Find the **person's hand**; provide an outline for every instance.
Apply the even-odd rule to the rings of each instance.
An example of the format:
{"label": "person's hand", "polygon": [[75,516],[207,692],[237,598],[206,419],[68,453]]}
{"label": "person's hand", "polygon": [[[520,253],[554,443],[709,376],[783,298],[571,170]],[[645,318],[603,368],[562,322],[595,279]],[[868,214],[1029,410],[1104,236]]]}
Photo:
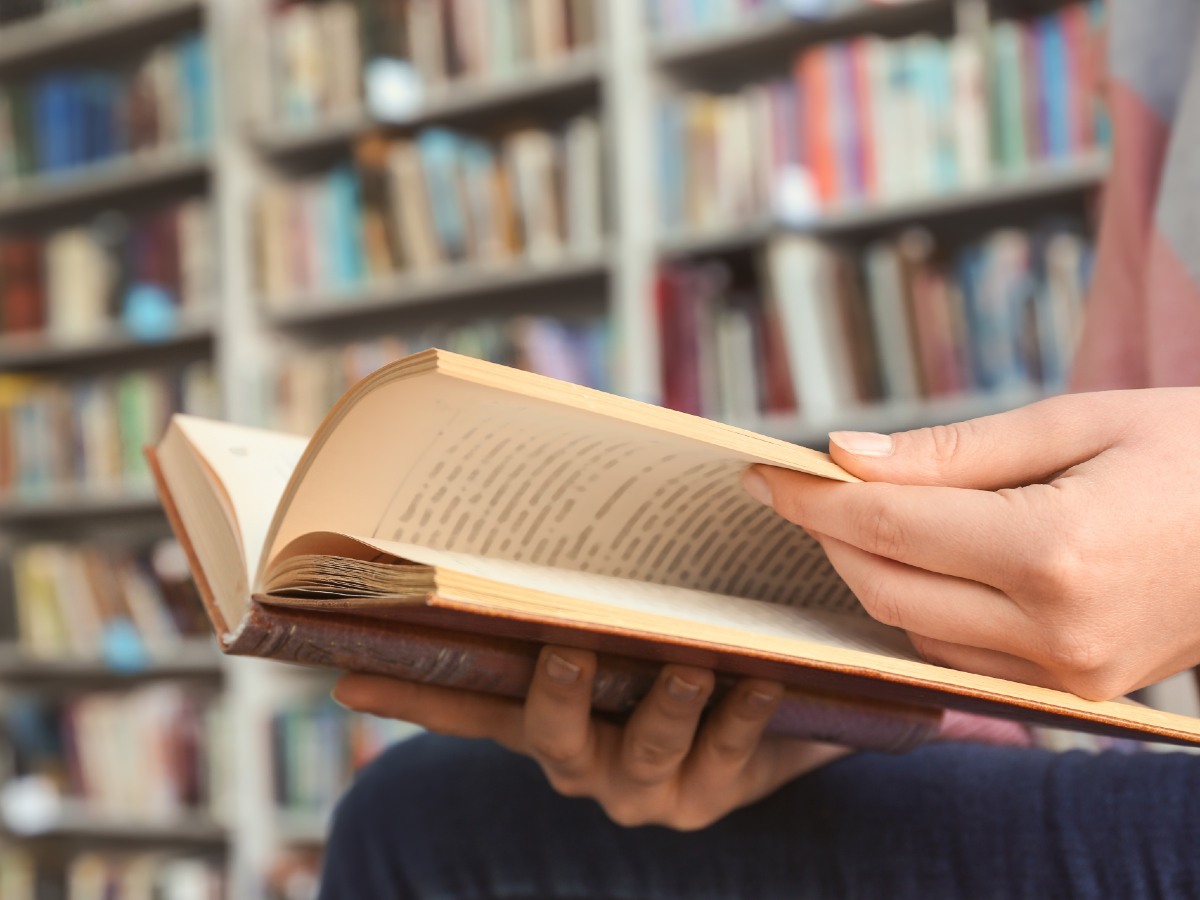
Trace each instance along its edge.
{"label": "person's hand", "polygon": [[715,685],[712,671],[667,665],[650,693],[622,726],[593,716],[590,701],[597,657],[592,652],[547,646],[540,655],[526,702],[366,675],[345,675],[333,690],[336,701],[354,710],[410,721],[440,733],[475,738],[487,738],[536,759],[560,794],[593,797],[616,823],[630,826],[656,824],[686,831],[705,827],[737,808],[760,799],[797,776],[848,753],[840,748],[762,734],[784,695],[780,683],[742,679],[704,718],[700,717]]}
{"label": "person's hand", "polygon": [[833,459],[867,484],[843,484],[774,468],[754,467],[744,477],[748,491],[815,535],[871,616],[908,631],[917,650],[930,661],[978,673],[1063,689],[1089,699],[1111,699],[1200,663],[1200,389],[1181,388],[1070,395],[1047,400],[1015,411],[954,425],[885,436],[843,432],[831,436]]}

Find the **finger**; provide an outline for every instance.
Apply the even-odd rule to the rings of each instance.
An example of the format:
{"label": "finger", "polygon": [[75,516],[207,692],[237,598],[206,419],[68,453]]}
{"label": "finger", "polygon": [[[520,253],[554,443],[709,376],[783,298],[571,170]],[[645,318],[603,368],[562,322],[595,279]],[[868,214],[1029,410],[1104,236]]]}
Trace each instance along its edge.
{"label": "finger", "polygon": [[1018,605],[1000,590],[974,581],[927,571],[872,554],[834,538],[817,536],[831,563],[872,617],[886,624],[942,641],[995,650],[1028,658],[1034,656],[1038,648],[1037,642],[1030,638],[1031,624]]}
{"label": "finger", "polygon": [[517,701],[463,690],[403,681],[386,677],[351,674],[342,677],[334,687],[332,698],[346,708],[359,712],[411,722],[438,733],[461,737],[491,739],[519,752],[525,752],[522,705]]}
{"label": "finger", "polygon": [[721,701],[711,713],[700,732],[684,776],[691,783],[706,791],[728,782],[743,772],[758,748],[767,727],[783,699],[784,691],[781,683],[757,679],[742,679]]}
{"label": "finger", "polygon": [[1011,411],[958,423],[887,435],[856,432],[834,432],[830,436],[832,458],[846,470],[867,481],[950,486],[991,490],[1037,483],[1095,456],[1112,445],[1130,406],[1119,401],[1119,394],[1097,393],[1055,397]]}
{"label": "finger", "polygon": [[1017,656],[997,651],[949,643],[911,633],[909,637],[917,651],[925,660],[933,664],[966,672],[1058,690],[1065,690],[1060,678],[1035,663]]}
{"label": "finger", "polygon": [[[1033,519],[1044,525],[1061,504],[1043,493],[1055,490],[1045,485],[1009,492],[873,483],[846,484],[778,468],[755,466],[746,477],[761,476],[774,507],[782,516],[814,533],[827,535],[876,555],[932,571],[991,584],[1002,575],[1020,576],[1022,561],[1035,558]],[[1008,584],[993,584],[1003,590]]]}
{"label": "finger", "polygon": [[548,646],[541,651],[524,706],[524,731],[529,753],[540,763],[555,786],[568,792],[576,782],[589,776],[595,760],[595,736],[591,716],[591,695],[596,666],[595,653],[576,649]]}
{"label": "finger", "polygon": [[667,665],[650,692],[637,707],[626,724],[620,755],[622,779],[644,786],[661,784],[675,777],[682,763],[691,749],[701,715],[714,687],[714,677],[711,671],[687,667]]}

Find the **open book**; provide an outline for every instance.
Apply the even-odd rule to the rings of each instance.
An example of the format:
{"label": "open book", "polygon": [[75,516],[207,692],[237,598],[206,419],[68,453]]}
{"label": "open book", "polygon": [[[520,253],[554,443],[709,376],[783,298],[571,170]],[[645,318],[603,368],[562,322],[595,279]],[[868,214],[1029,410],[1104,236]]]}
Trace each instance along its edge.
{"label": "open book", "polygon": [[791,686],[777,729],[857,746],[899,750],[935,736],[945,708],[1110,734],[1200,744],[1200,722],[1122,702],[1093,703],[1065,693],[955,671],[920,661],[904,633],[870,619],[809,535],[744,494],[739,479],[748,464],[770,464],[843,481],[855,480],[823,454],[717,423],[441,351],[427,351],[385,367],[357,384],[338,402],[311,440],[178,415],[150,457],[168,515],[189,556],[195,577],[224,651],[522,696],[539,649],[546,642],[593,648],[603,655],[593,703],[601,710],[625,712],[646,692],[663,660],[710,667],[730,678],[747,675],[779,679]]}

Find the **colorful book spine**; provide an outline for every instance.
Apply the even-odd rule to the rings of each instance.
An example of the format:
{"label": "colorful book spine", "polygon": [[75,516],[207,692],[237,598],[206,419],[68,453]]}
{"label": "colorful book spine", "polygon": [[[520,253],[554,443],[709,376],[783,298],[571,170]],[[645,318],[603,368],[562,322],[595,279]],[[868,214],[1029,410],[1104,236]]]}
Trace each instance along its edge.
{"label": "colorful book spine", "polygon": [[207,40],[202,34],[191,34],[168,44],[161,45],[118,70],[76,68],[45,71],[8,80],[1,86],[0,158],[7,160],[2,173],[8,180],[50,176],[148,151],[198,151],[208,147],[212,134],[212,88]]}
{"label": "colorful book spine", "polygon": [[[823,211],[941,193],[981,183],[994,176],[1015,175],[1037,165],[1066,163],[1107,145],[1106,125],[1095,81],[1094,47],[1097,24],[1090,7],[1073,6],[1026,22],[999,21],[985,35],[961,34],[948,40],[922,35],[896,40],[868,38],[807,48],[794,60],[789,77],[794,103],[779,103],[777,81],[720,94],[690,91],[665,95],[659,109],[660,209],[664,228],[671,230],[730,228],[776,218],[790,224],[805,224]],[[765,197],[746,199],[746,185],[771,185]]]}
{"label": "colorful book spine", "polygon": [[915,229],[868,247],[860,259],[805,238],[785,238],[767,248],[756,280],[740,267],[718,262],[668,266],[659,275],[656,302],[660,321],[663,404],[687,412],[753,426],[765,416],[791,412],[816,422],[830,421],[845,410],[875,404],[1034,389],[1062,390],[1081,327],[1084,297],[1090,277],[1092,248],[1079,231],[1055,225],[1028,232],[1004,229],[948,254],[927,233]]}

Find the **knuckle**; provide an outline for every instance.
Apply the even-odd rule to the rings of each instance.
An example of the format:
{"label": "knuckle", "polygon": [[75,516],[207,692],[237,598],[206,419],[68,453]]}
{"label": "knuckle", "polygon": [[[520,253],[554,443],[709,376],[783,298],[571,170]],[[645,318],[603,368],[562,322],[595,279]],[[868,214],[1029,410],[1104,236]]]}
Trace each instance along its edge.
{"label": "knuckle", "polygon": [[594,788],[588,779],[573,774],[569,775],[553,768],[543,766],[543,770],[551,786],[556,792],[565,797],[572,798],[590,797],[594,795]]}
{"label": "knuckle", "polygon": [[932,426],[926,430],[931,459],[938,472],[945,473],[952,469],[958,456],[960,446],[964,444],[965,431],[971,427],[968,422]]}
{"label": "knuckle", "polygon": [[878,490],[876,500],[864,511],[860,529],[866,540],[867,546],[863,548],[876,555],[894,559],[902,555],[906,544],[906,538],[900,524],[892,493],[887,490]]}
{"label": "knuckle", "polygon": [[584,753],[586,742],[586,738],[563,735],[549,736],[535,731],[527,737],[530,752],[545,766],[566,772],[575,770]]}
{"label": "knuckle", "polygon": [[600,804],[608,817],[615,823],[623,827],[638,827],[651,824],[655,824],[659,821],[645,799],[637,796],[622,793],[603,799]]}
{"label": "knuckle", "polygon": [[681,760],[683,753],[679,748],[662,743],[640,740],[631,745],[626,761],[626,767],[628,776],[637,781],[658,780],[663,772],[672,768]]}
{"label": "knuckle", "polygon": [[1091,569],[1080,550],[1083,542],[1079,535],[1078,528],[1068,526],[1055,540],[1046,542],[1036,550],[1028,566],[1028,573],[1039,602],[1069,606],[1085,588]]}
{"label": "knuckle", "polygon": [[1112,691],[1114,696],[1123,693],[1124,682],[1121,664],[1120,642],[1087,628],[1068,624],[1047,629],[1044,638],[1045,667],[1058,675],[1073,691],[1081,696]]}
{"label": "knuckle", "polygon": [[900,603],[892,581],[880,575],[873,575],[863,578],[855,588],[854,593],[871,617],[884,624],[900,628],[905,627]]}

